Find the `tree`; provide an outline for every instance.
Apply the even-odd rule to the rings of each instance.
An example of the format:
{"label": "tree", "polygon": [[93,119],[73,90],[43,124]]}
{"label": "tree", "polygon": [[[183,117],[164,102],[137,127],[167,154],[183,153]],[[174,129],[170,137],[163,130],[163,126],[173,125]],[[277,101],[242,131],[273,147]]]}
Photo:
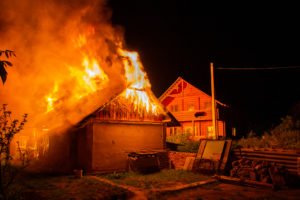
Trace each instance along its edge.
{"label": "tree", "polygon": [[24,125],[27,121],[27,114],[23,114],[23,119],[20,121],[16,119],[12,120],[12,112],[7,109],[7,104],[4,104],[0,110],[0,200],[1,198],[1,194],[5,199],[6,195],[6,191],[12,182],[14,178],[15,173],[13,173],[10,161],[12,158],[10,152],[10,145],[14,135],[21,131],[23,129]]}
{"label": "tree", "polygon": [[[7,74],[6,67],[10,66],[11,68],[12,64],[12,63],[6,60],[0,60],[0,76],[3,83],[4,84],[7,78]],[[0,50],[0,58],[3,55],[5,55],[7,59],[8,59],[13,56],[16,56],[14,52],[10,50]]]}

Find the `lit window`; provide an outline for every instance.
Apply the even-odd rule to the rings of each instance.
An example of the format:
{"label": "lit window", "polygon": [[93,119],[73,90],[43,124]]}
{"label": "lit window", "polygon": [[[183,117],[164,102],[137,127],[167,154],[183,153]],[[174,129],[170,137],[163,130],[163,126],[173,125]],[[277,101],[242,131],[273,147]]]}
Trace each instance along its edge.
{"label": "lit window", "polygon": [[190,111],[194,111],[195,109],[195,108],[194,104],[190,104],[187,106],[187,110]]}
{"label": "lit window", "polygon": [[185,127],[184,130],[185,133],[188,134],[192,134],[192,127]]}
{"label": "lit window", "polygon": [[212,137],[213,135],[213,126],[208,126],[207,129],[207,135],[208,137]]}

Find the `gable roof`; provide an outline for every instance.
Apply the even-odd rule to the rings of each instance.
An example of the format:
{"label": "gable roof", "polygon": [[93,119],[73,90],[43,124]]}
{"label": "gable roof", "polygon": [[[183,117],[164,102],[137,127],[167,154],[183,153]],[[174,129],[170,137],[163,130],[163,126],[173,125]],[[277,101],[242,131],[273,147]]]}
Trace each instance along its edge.
{"label": "gable roof", "polygon": [[[184,83],[188,84],[193,87],[201,93],[205,95],[210,98],[212,98],[212,97],[198,88],[196,87],[192,84],[188,82],[181,77],[179,76],[171,85],[159,98],[159,99],[162,103],[163,101],[168,95],[173,93],[174,90],[177,90],[178,93],[182,91],[178,91],[178,89],[175,89],[178,83],[182,81]],[[216,100],[216,103],[222,106],[227,107],[229,106],[225,104],[220,102],[221,101]],[[179,90],[183,90],[185,88],[181,88],[180,86]]]}
{"label": "gable roof", "polygon": [[[127,106],[132,103],[133,103],[131,98],[127,99],[121,95],[129,88],[127,88],[120,93],[114,96],[108,101],[102,105],[99,106],[96,110],[85,117],[75,126],[80,127],[82,127],[86,125],[90,119],[96,117],[98,112],[99,114],[102,110],[109,109],[111,105],[117,105],[119,109],[125,111],[125,112],[130,110],[133,109]],[[161,121],[168,124],[167,125],[177,126],[180,124],[179,123],[173,115],[165,109],[165,108],[161,103],[155,96],[151,90],[150,89],[146,89],[145,91],[149,97],[153,102],[158,105],[159,113],[157,114],[162,115],[163,115],[165,119]]]}

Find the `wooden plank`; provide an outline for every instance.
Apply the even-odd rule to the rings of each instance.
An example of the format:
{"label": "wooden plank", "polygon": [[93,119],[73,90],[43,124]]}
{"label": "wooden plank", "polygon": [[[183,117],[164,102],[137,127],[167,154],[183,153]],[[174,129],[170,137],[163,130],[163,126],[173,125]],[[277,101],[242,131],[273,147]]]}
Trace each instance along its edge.
{"label": "wooden plank", "polygon": [[213,140],[211,141],[207,141],[202,157],[203,159],[207,159],[216,160],[220,161],[222,154],[224,150],[225,141],[223,140]]}
{"label": "wooden plank", "polygon": [[294,156],[295,155],[300,156],[300,153],[298,151],[294,150],[275,150],[271,151],[271,150],[258,149],[242,148],[240,149],[235,149],[234,152],[253,152],[258,153],[269,154],[286,155],[290,155]]}
{"label": "wooden plank", "polygon": [[297,160],[297,173],[299,177],[300,175],[300,157],[298,157]]}
{"label": "wooden plank", "polygon": [[183,170],[187,170],[191,171],[193,168],[194,163],[195,159],[195,157],[186,157],[185,163],[183,167]]}
{"label": "wooden plank", "polygon": [[202,158],[203,152],[205,148],[207,140],[200,140],[199,148],[197,153],[196,158],[198,159]]}
{"label": "wooden plank", "polygon": [[264,187],[272,188],[273,186],[272,184],[266,183],[255,181],[250,180],[246,179],[237,178],[233,177],[225,176],[215,176],[215,178],[221,181],[223,181],[231,183],[235,183],[241,185],[255,186]]}
{"label": "wooden plank", "polygon": [[242,153],[241,155],[244,156],[260,157],[264,158],[263,157],[275,159],[282,160],[297,160],[297,157],[287,156],[273,155],[257,154]]}
{"label": "wooden plank", "polygon": [[288,164],[295,165],[295,166],[297,165],[297,161],[295,160],[296,161],[284,160],[273,159],[267,158],[253,157],[249,156],[243,156],[239,158],[246,157],[246,158],[251,160],[255,160],[268,161],[277,163]]}
{"label": "wooden plank", "polygon": [[229,156],[232,143],[232,140],[225,140],[225,145],[224,152],[222,158],[222,160],[220,165],[220,169],[221,171],[225,169],[228,159]]}
{"label": "wooden plank", "polygon": [[269,150],[262,149],[256,150],[258,149],[241,148],[243,149],[238,149],[233,151],[233,156],[237,159],[239,159],[244,157],[251,160],[257,160],[273,162],[277,164],[285,166],[289,172],[289,173],[294,174],[300,174],[299,169],[299,165],[298,156],[299,158],[297,151],[293,150],[273,150],[267,149]]}

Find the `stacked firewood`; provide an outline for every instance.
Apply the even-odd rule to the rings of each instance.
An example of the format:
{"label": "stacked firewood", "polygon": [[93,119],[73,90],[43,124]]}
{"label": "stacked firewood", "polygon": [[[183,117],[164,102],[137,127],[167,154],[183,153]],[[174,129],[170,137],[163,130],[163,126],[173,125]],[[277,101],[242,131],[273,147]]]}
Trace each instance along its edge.
{"label": "stacked firewood", "polygon": [[230,171],[230,176],[234,177],[238,177],[238,178],[261,182],[263,183],[276,185],[281,186],[285,185],[285,179],[287,172],[286,168],[273,162],[264,161],[260,160],[252,160],[245,158],[241,158],[243,159],[237,160],[232,162],[232,168]]}

